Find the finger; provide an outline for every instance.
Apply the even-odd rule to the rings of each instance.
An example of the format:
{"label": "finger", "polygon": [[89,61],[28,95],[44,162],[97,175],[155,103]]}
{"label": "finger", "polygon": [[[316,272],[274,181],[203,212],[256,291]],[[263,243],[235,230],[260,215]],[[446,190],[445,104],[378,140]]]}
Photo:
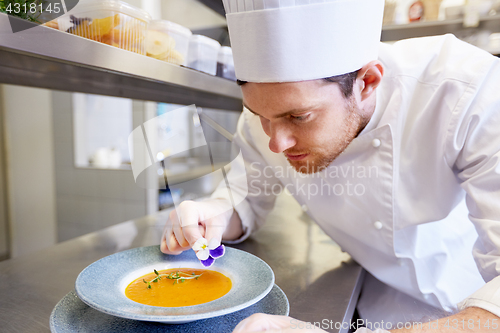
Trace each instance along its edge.
{"label": "finger", "polygon": [[189,249],[189,243],[186,239],[183,232],[183,230],[179,225],[173,227],[173,234],[174,234],[178,244],[182,247],[188,247]]}
{"label": "finger", "polygon": [[166,223],[163,236],[162,235],[161,248],[162,252],[169,254],[179,254],[184,251],[190,248],[188,247],[183,247],[177,240],[173,232],[174,229],[178,221],[177,217],[174,211],[170,213],[170,217]]}
{"label": "finger", "polygon": [[163,236],[161,240],[160,247],[161,252],[164,253],[168,254],[169,251],[167,246],[166,243],[164,236]]}
{"label": "finger", "polygon": [[205,230],[203,226],[199,225],[189,225],[191,226],[184,227],[183,230],[184,236],[188,243],[192,246],[198,239],[203,238],[205,234]]}
{"label": "finger", "polygon": [[161,245],[160,243],[160,248],[162,252],[166,254],[177,255],[182,253],[182,251],[170,251],[165,240],[162,240]]}
{"label": "finger", "polygon": [[182,227],[182,231],[184,239],[192,246],[198,239],[203,237],[203,236],[198,227],[199,223],[199,215],[196,209],[196,206],[191,204],[183,204],[186,202],[182,202],[176,210],[179,217],[180,226]]}
{"label": "finger", "polygon": [[179,254],[186,250],[187,250],[191,247],[184,247],[179,244],[174,234],[172,233],[167,239],[167,246],[170,252],[170,254]]}
{"label": "finger", "polygon": [[204,236],[206,239],[206,230],[204,226],[200,224],[198,226],[199,231],[203,238]]}
{"label": "finger", "polygon": [[168,246],[168,241],[170,240],[171,230],[171,219],[168,219],[166,223],[162,234],[160,246],[160,250],[164,253],[169,254],[171,254],[171,252]]}
{"label": "finger", "polygon": [[174,224],[179,224],[178,218],[175,209],[169,213],[169,216],[165,224],[162,235],[161,241],[163,242],[163,240],[168,240],[173,228]]}
{"label": "finger", "polygon": [[216,240],[219,245],[221,244],[222,236],[224,232],[224,229],[217,220],[218,219],[212,219],[206,223],[205,229],[205,233],[206,233],[205,237],[209,242],[213,239],[217,239]]}

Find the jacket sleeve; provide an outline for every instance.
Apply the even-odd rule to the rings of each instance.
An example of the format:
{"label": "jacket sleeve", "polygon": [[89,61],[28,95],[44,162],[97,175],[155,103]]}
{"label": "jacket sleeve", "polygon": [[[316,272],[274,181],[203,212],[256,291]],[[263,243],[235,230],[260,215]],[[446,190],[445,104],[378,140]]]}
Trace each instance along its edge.
{"label": "jacket sleeve", "polygon": [[471,83],[459,102],[450,118],[450,126],[447,133],[446,148],[448,164],[453,168],[466,195],[466,201],[469,212],[469,217],[478,233],[478,237],[473,249],[473,255],[479,270],[486,284],[481,288],[458,305],[460,309],[472,306],[482,308],[500,317],[500,98],[497,90],[500,85],[500,62],[496,59],[485,66],[484,72],[479,75],[476,81]]}
{"label": "jacket sleeve", "polygon": [[243,236],[234,241],[226,241],[226,243],[237,243],[242,241],[249,237],[249,235],[263,225],[268,214],[274,206],[276,197],[271,190],[273,185],[279,183],[278,179],[274,175],[270,170],[266,170],[268,164],[262,155],[259,151],[258,147],[267,146],[268,139],[261,127],[259,118],[246,110],[244,110],[238,122],[237,131],[234,137],[233,142],[238,150],[237,156],[226,169],[227,175],[227,182],[223,180],[210,198],[216,198],[225,199],[232,203],[241,220],[244,232]]}

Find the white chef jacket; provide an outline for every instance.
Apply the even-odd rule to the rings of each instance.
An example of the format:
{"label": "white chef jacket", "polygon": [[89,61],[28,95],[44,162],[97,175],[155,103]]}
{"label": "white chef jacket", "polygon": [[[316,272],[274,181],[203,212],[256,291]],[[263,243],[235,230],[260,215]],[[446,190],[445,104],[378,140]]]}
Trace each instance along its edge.
{"label": "white chef jacket", "polygon": [[[316,223],[361,265],[383,283],[423,303],[448,311],[474,305],[500,315],[500,60],[485,52],[450,35],[400,41],[392,45],[381,44],[379,59],[384,65],[385,73],[377,92],[376,110],[365,129],[353,140],[342,154],[320,173],[307,176],[292,172],[284,155],[271,152],[268,146],[269,139],[263,131],[258,117],[245,109],[239,121],[235,141],[240,147],[245,161],[233,166],[232,192],[238,192],[248,185],[248,195],[236,207],[245,231],[243,239],[264,223],[265,217],[273,207],[277,190],[286,187],[300,204],[308,207],[307,212]],[[212,196],[229,199],[224,183]],[[311,195],[316,189],[323,189],[319,194]],[[245,167],[246,173],[235,174]]]}

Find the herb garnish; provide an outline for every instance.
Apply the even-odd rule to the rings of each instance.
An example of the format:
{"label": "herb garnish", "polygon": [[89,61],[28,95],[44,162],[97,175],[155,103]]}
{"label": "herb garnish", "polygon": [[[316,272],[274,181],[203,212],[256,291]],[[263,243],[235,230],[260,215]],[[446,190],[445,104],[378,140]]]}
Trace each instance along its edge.
{"label": "herb garnish", "polygon": [[147,288],[151,290],[151,283],[155,283],[159,281],[164,277],[168,279],[174,280],[173,284],[185,282],[185,280],[191,279],[195,279],[197,280],[202,274],[197,275],[193,272],[191,275],[187,273],[180,271],[172,272],[169,274],[159,274],[157,270],[155,268],[154,270],[154,274],[155,272],[156,276],[153,280],[149,281],[149,282],[144,279],[143,278],[143,282],[147,284]]}

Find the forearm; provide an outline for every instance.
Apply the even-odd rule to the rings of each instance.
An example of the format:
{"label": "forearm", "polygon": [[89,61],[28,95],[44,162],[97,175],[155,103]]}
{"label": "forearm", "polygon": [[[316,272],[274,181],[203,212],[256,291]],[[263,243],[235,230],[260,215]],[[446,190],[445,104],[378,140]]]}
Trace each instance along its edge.
{"label": "forearm", "polygon": [[393,330],[390,332],[399,333],[425,333],[430,332],[437,333],[444,332],[455,333],[466,332],[471,333],[478,332],[500,332],[500,318],[489,312],[479,308],[471,307],[451,316],[438,319],[433,321],[422,323],[422,325],[412,325],[412,327],[408,329],[401,329]]}

